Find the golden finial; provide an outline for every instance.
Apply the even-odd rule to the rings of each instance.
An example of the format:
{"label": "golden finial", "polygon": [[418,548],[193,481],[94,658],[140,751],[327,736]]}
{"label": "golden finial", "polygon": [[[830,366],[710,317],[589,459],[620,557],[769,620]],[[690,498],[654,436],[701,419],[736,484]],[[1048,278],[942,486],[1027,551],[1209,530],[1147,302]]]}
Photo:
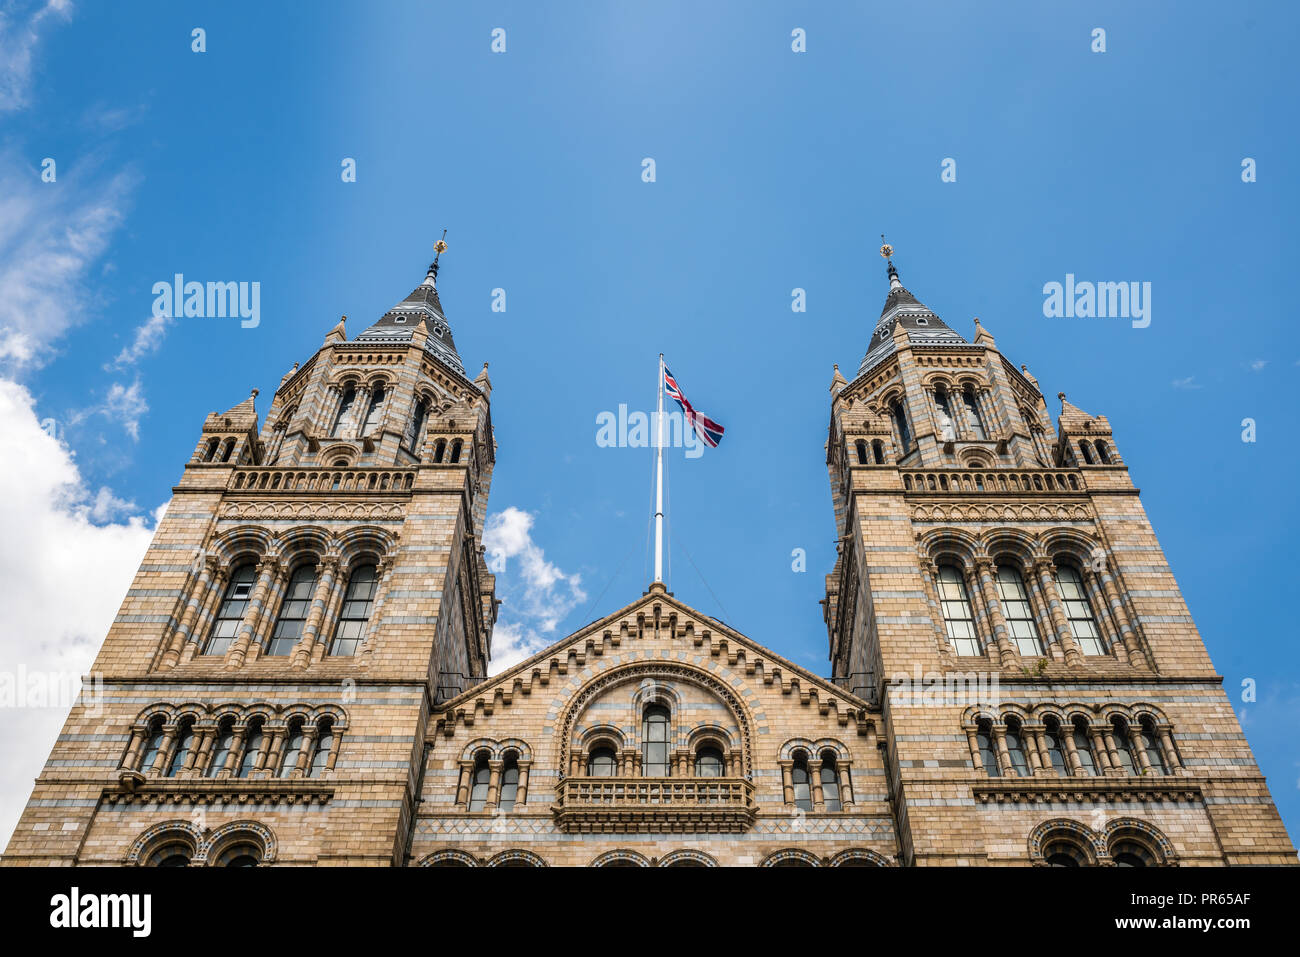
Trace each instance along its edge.
{"label": "golden finial", "polygon": [[435,242],[434,246],[435,252],[435,258],[448,248],[445,241],[445,237],[448,230],[444,227],[442,238]]}
{"label": "golden finial", "polygon": [[884,233],[881,234],[882,241],[882,245],[880,248],[880,255],[888,260],[891,257],[894,250],[892,246],[886,242],[884,242]]}

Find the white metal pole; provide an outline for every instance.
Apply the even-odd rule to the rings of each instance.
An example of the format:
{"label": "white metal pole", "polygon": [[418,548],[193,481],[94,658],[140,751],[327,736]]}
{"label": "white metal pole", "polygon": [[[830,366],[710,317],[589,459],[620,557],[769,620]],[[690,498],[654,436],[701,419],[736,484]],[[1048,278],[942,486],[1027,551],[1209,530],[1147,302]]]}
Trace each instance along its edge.
{"label": "white metal pole", "polygon": [[663,455],[664,437],[663,433],[664,419],[664,360],[662,352],[659,357],[658,372],[658,403],[657,450],[656,506],[655,521],[655,582],[662,583],[663,549]]}

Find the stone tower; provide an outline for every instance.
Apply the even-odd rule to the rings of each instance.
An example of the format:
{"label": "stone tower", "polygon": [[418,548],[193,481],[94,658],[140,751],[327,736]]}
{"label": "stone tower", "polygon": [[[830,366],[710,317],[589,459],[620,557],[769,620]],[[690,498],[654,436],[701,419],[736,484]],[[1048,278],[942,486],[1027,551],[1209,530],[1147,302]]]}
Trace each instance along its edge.
{"label": "stone tower", "polygon": [[253,395],[223,414],[211,414],[94,665],[103,692],[81,697],[65,724],[4,855],[5,864],[393,864],[405,859],[430,708],[485,677],[497,604],[480,543],[494,459],[487,367],[472,380],[466,376],[437,293],[437,257],[415,290],[351,342],[340,320],[313,356],[284,375],[260,427]]}
{"label": "stone tower", "polygon": [[903,287],[891,259],[887,299],[855,378],[833,374],[827,460],[839,544],[824,606],[834,680],[861,693],[880,688],[885,758],[903,864],[1296,864],[1296,854],[1141,504],[1109,422],[1065,401],[1055,429],[1036,378],[1003,356],[977,318],[969,342]]}

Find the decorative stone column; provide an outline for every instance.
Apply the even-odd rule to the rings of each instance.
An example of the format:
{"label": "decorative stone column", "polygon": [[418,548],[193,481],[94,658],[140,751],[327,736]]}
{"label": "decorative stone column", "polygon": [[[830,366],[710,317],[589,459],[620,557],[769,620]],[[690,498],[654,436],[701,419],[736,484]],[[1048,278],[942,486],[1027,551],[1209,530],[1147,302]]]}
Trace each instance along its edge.
{"label": "decorative stone column", "polygon": [[305,668],[311,659],[311,655],[322,627],[326,605],[330,599],[338,566],[337,557],[327,556],[318,563],[316,571],[317,582],[312,598],[309,612],[300,638],[291,652],[290,661],[291,667]]}
{"label": "decorative stone column", "polygon": [[119,769],[136,770],[136,766],[140,756],[140,750],[148,735],[148,729],[138,725],[132,727],[128,748],[119,765]]}
{"label": "decorative stone column", "polygon": [[1153,670],[1153,663],[1149,661],[1142,648],[1125,609],[1124,604],[1119,594],[1115,580],[1104,564],[1097,574],[1107,604],[1117,623],[1123,644],[1128,654],[1128,662],[1135,668],[1145,670]]}
{"label": "decorative stone column", "polygon": [[1083,665],[1083,656],[1076,643],[1065,615],[1061,597],[1057,588],[1054,575],[1054,566],[1049,559],[1041,558],[1035,561],[1034,570],[1047,601],[1050,615],[1058,636],[1067,666],[1078,667]]}
{"label": "decorative stone column", "polygon": [[1040,632],[1047,654],[1053,661],[1064,662],[1065,658],[1060,636],[1051,617],[1049,603],[1041,586],[1036,568],[1031,568],[1025,579],[1036,626]]}
{"label": "decorative stone column", "polygon": [[975,559],[977,583],[982,594],[992,628],[994,643],[998,651],[1001,667],[1011,667],[1020,659],[1017,651],[1011,644],[1007,622],[1001,609],[1000,602],[993,579],[993,564],[991,558],[984,556]]}
{"label": "decorative stone column", "polygon": [[471,763],[466,761],[460,761],[455,800],[455,805],[459,807],[467,807],[468,803],[469,787],[470,778],[472,774],[473,767]]}
{"label": "decorative stone column", "polygon": [[822,761],[815,757],[808,760],[808,770],[810,786],[810,792],[814,810],[820,811],[824,809],[824,798],[821,777]]}
{"label": "decorative stone column", "polygon": [[192,573],[190,577],[190,586],[184,600],[185,604],[177,626],[171,634],[166,648],[159,662],[159,667],[167,671],[179,663],[181,650],[201,607],[207,600],[212,578],[217,566],[215,559],[211,556],[204,556],[197,578]]}
{"label": "decorative stone column", "polygon": [[1068,727],[1063,726],[1060,733],[1062,744],[1065,749],[1067,763],[1070,772],[1070,776],[1085,777],[1090,775],[1084,769],[1082,761],[1079,755],[1074,737],[1074,727],[1071,723]]}
{"label": "decorative stone column", "polygon": [[1112,760],[1101,731],[1090,722],[1087,734],[1092,744],[1099,775],[1106,775],[1112,765]]}
{"label": "decorative stone column", "polygon": [[179,649],[179,661],[189,661],[202,650],[206,635],[210,632],[220,604],[224,599],[231,571],[229,567],[215,567],[212,573],[209,586],[203,602],[197,613],[193,624],[189,632],[182,636],[183,642]]}
{"label": "decorative stone column", "polygon": [[794,795],[792,777],[793,760],[779,760],[779,765],[781,770],[784,802],[786,805],[791,806],[794,804]]}
{"label": "decorative stone column", "polygon": [[1090,606],[1095,610],[1100,609],[1103,614],[1094,614],[1104,638],[1107,649],[1121,664],[1128,664],[1128,655],[1127,650],[1106,608],[1107,603],[1102,593],[1097,578],[1090,565],[1083,565],[1082,576],[1085,590]]}
{"label": "decorative stone column", "polygon": [[488,761],[490,773],[488,791],[485,803],[484,810],[488,812],[494,811],[498,808],[502,771],[504,762],[498,759]]}
{"label": "decorative stone column", "polygon": [[231,669],[241,667],[248,654],[248,649],[262,618],[262,610],[266,604],[281,563],[276,556],[267,555],[257,567],[257,575],[254,588],[240,630],[226,655],[226,668]]}
{"label": "decorative stone column", "polygon": [[[390,573],[393,569],[394,557],[388,556],[376,563],[376,593],[369,620],[366,625],[364,635],[357,652],[359,656],[363,655],[367,658],[373,654],[375,644],[374,640],[383,612],[392,577]],[[342,600],[341,593],[338,601]]]}
{"label": "decorative stone column", "polygon": [[856,803],[853,789],[851,769],[851,761],[846,759],[839,762],[839,772],[842,809],[847,810]]}
{"label": "decorative stone column", "polygon": [[984,770],[978,742],[978,729],[975,727],[966,727],[966,731],[973,767],[980,771]]}
{"label": "decorative stone column", "polygon": [[531,765],[531,761],[523,760],[517,760],[519,774],[515,810],[521,809],[527,802],[529,774]]}
{"label": "decorative stone column", "polygon": [[1173,743],[1170,731],[1167,726],[1162,725],[1157,727],[1157,733],[1165,760],[1172,775],[1185,776],[1186,772],[1179,759]]}
{"label": "decorative stone column", "polygon": [[1055,769],[1052,764],[1046,738],[1046,724],[1029,725],[1022,725],[1022,731],[1026,738],[1027,749],[1037,756],[1037,762],[1033,769],[1034,776],[1051,776],[1055,774]]}

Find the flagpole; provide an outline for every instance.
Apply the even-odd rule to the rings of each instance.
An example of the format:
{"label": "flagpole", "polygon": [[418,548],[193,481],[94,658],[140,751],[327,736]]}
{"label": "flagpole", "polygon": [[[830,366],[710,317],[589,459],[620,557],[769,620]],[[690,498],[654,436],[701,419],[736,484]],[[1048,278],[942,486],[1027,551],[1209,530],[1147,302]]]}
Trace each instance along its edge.
{"label": "flagpole", "polygon": [[659,356],[658,371],[658,384],[657,464],[655,530],[655,573],[654,582],[662,584],[663,546],[663,455],[664,438],[663,434],[664,414],[664,358],[662,352]]}

